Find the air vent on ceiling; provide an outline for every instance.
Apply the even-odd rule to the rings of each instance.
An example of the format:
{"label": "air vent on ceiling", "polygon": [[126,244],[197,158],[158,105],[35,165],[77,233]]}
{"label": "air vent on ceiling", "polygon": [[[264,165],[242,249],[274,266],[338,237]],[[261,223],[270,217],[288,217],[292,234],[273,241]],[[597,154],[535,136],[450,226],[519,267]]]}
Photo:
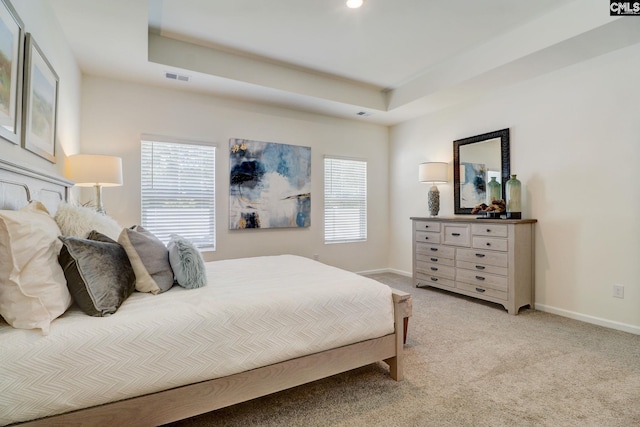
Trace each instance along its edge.
{"label": "air vent on ceiling", "polygon": [[189,76],[185,75],[178,74],[173,72],[165,72],[165,77],[168,79],[176,80],[186,82],[190,81],[189,80]]}

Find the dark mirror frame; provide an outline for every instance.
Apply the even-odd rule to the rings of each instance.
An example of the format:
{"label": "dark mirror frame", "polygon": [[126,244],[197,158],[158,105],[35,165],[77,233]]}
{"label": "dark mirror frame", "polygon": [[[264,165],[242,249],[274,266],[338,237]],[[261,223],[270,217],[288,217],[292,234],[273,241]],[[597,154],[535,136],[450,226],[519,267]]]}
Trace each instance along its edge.
{"label": "dark mirror frame", "polygon": [[479,143],[488,140],[496,138],[500,138],[501,142],[501,164],[502,186],[502,198],[505,199],[505,184],[510,177],[510,147],[509,128],[504,129],[454,141],[454,210],[455,214],[471,214],[472,208],[462,208],[460,201],[460,147],[469,144]]}

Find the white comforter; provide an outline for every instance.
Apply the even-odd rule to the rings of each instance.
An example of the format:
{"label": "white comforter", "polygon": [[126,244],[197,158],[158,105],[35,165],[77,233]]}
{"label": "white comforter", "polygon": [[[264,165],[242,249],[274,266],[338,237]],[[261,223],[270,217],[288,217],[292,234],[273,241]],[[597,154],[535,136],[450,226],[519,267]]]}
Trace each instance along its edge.
{"label": "white comforter", "polygon": [[73,308],[55,321],[48,336],[41,335],[38,331],[14,329],[4,323],[0,323],[0,425],[36,418],[154,392],[191,383],[224,376],[376,337],[393,333],[393,306],[390,288],[375,281],[301,257],[285,255],[211,262],[207,264],[208,285],[201,289],[187,290],[177,287],[161,295],[135,293],[109,318],[92,318]]}

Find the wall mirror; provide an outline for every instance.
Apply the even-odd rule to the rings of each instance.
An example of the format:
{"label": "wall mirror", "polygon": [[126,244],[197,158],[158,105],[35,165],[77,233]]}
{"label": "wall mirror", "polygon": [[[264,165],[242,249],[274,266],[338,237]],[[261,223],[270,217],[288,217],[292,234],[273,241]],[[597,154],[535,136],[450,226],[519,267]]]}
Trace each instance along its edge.
{"label": "wall mirror", "polygon": [[454,141],[454,214],[471,214],[471,210],[476,206],[484,203],[491,204],[489,187],[496,185],[490,182],[495,181],[500,184],[500,197],[505,200],[505,185],[510,176],[510,159],[509,128]]}

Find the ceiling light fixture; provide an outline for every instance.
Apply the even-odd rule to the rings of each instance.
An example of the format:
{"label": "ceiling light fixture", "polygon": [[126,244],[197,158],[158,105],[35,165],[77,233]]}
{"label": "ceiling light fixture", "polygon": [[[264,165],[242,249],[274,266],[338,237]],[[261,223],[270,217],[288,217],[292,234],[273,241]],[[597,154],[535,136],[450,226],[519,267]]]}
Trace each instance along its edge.
{"label": "ceiling light fixture", "polygon": [[347,0],[346,3],[347,7],[354,9],[359,8],[363,5],[363,0]]}

